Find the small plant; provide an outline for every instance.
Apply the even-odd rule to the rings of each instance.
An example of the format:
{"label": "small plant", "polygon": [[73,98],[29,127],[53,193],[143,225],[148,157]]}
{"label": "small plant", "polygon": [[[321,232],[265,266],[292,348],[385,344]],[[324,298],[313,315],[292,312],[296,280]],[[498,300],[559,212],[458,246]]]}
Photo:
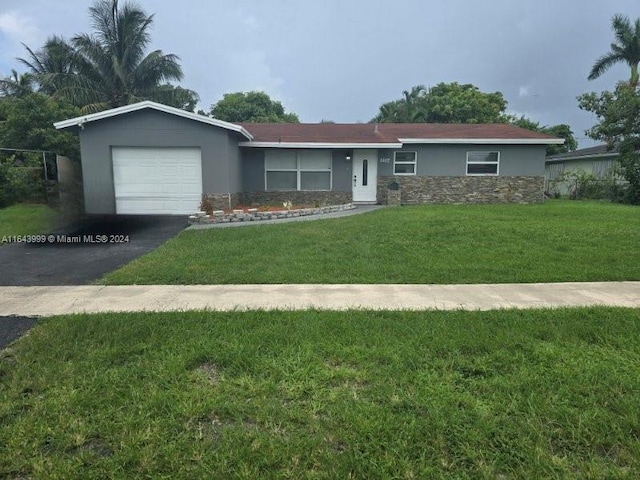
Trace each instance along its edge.
{"label": "small plant", "polygon": [[287,210],[291,210],[293,206],[292,202],[290,201],[286,201],[284,202],[283,203],[283,207],[287,209]]}
{"label": "small plant", "polygon": [[209,198],[205,195],[203,195],[200,204],[200,210],[205,212],[206,214],[210,216],[213,214],[214,208],[213,204]]}
{"label": "small plant", "polygon": [[268,212],[270,211],[270,207],[267,205],[260,205],[257,207],[259,212]]}
{"label": "small plant", "polygon": [[551,183],[552,189],[559,192],[559,187],[562,183],[569,192],[569,198],[578,200],[591,199],[605,199],[614,200],[618,195],[616,187],[616,175],[615,170],[611,170],[602,176],[598,177],[591,173],[579,168],[561,172]]}

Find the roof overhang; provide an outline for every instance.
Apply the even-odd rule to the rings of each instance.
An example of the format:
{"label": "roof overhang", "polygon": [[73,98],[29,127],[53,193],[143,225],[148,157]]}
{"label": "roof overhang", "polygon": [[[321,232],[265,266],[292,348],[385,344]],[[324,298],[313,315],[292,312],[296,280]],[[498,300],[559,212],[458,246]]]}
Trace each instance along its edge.
{"label": "roof overhang", "polygon": [[514,145],[557,145],[564,144],[565,140],[556,138],[540,139],[521,139],[481,138],[399,138],[398,140],[404,144],[491,144]]}
{"label": "roof overhang", "polygon": [[266,148],[287,148],[310,149],[356,149],[379,148],[402,148],[402,143],[331,143],[309,142],[252,142],[240,142],[239,147]]}
{"label": "roof overhang", "polygon": [[190,112],[184,110],[150,101],[141,102],[78,117],[54,123],[55,129],[62,129],[77,126],[81,128],[87,123],[109,118],[128,113],[134,112],[145,109],[150,109],[181,117],[222,128],[239,133],[249,140],[254,138],[244,127]]}
{"label": "roof overhang", "polygon": [[586,160],[594,158],[607,158],[620,156],[618,152],[610,152],[608,153],[592,154],[561,157],[553,158],[551,157],[546,159],[546,162],[559,162],[567,160],[579,160],[586,159]]}

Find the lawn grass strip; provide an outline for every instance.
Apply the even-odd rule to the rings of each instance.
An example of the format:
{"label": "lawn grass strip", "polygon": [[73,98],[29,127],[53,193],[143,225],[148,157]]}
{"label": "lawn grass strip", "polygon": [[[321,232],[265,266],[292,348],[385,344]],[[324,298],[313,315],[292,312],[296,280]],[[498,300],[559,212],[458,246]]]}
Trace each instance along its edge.
{"label": "lawn grass strip", "polygon": [[600,308],[481,312],[305,311],[190,312],[83,315],[43,318],[28,336],[14,343],[0,364],[0,445],[0,477],[128,478],[159,477],[201,478],[205,477],[372,478],[478,477],[483,478],[636,478],[640,470],[640,380],[636,372],[640,354],[640,309]]}

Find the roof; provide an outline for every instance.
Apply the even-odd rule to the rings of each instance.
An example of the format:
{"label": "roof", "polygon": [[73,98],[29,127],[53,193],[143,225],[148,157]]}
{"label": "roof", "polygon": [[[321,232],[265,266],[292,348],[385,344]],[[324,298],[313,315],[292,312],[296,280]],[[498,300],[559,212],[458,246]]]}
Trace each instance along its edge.
{"label": "roof", "polygon": [[618,148],[609,149],[607,143],[595,146],[576,150],[547,157],[546,161],[551,162],[555,161],[572,160],[582,159],[594,157],[612,157],[618,155]]}
{"label": "roof", "polygon": [[166,105],[150,101],[141,102],[103,111],[97,113],[85,115],[54,123],[56,129],[68,128],[74,126],[78,126],[82,128],[84,124],[91,122],[113,117],[124,114],[146,109],[150,109],[189,119],[240,133],[250,141],[253,137],[242,126],[204,116]]}
{"label": "roof", "polygon": [[430,124],[426,123],[412,124],[405,123],[355,124],[303,124],[281,123],[242,123],[241,125],[252,134],[253,140],[249,142],[241,142],[241,146],[249,147],[322,148],[332,147],[355,148],[375,147],[380,148],[398,148],[405,144],[471,143],[478,144],[562,144],[565,140],[506,124]]}
{"label": "roof", "polygon": [[58,129],[68,128],[74,126],[82,127],[88,123],[146,109],[150,109],[219,127],[242,134],[248,141],[240,142],[240,146],[251,147],[308,148],[399,148],[406,144],[530,144],[543,145],[564,143],[563,139],[505,124],[430,124],[426,123],[412,124],[387,123],[375,124],[368,123],[345,124],[242,123],[234,124],[150,101],[133,104],[57,122],[53,125]]}

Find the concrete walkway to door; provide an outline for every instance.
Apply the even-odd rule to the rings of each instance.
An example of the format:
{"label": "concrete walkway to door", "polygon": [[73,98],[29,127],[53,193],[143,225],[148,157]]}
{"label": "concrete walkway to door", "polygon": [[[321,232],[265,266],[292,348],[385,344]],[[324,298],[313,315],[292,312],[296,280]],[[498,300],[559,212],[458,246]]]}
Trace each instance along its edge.
{"label": "concrete walkway to door", "polygon": [[285,285],[196,285],[78,286],[0,287],[0,316],[46,316],[62,314],[105,312],[211,310],[225,311],[255,309],[326,309],[343,310],[347,309],[432,310],[476,310],[591,306],[602,305],[640,308],[640,282],[616,282],[525,284],[427,285],[384,284],[368,285]]}

